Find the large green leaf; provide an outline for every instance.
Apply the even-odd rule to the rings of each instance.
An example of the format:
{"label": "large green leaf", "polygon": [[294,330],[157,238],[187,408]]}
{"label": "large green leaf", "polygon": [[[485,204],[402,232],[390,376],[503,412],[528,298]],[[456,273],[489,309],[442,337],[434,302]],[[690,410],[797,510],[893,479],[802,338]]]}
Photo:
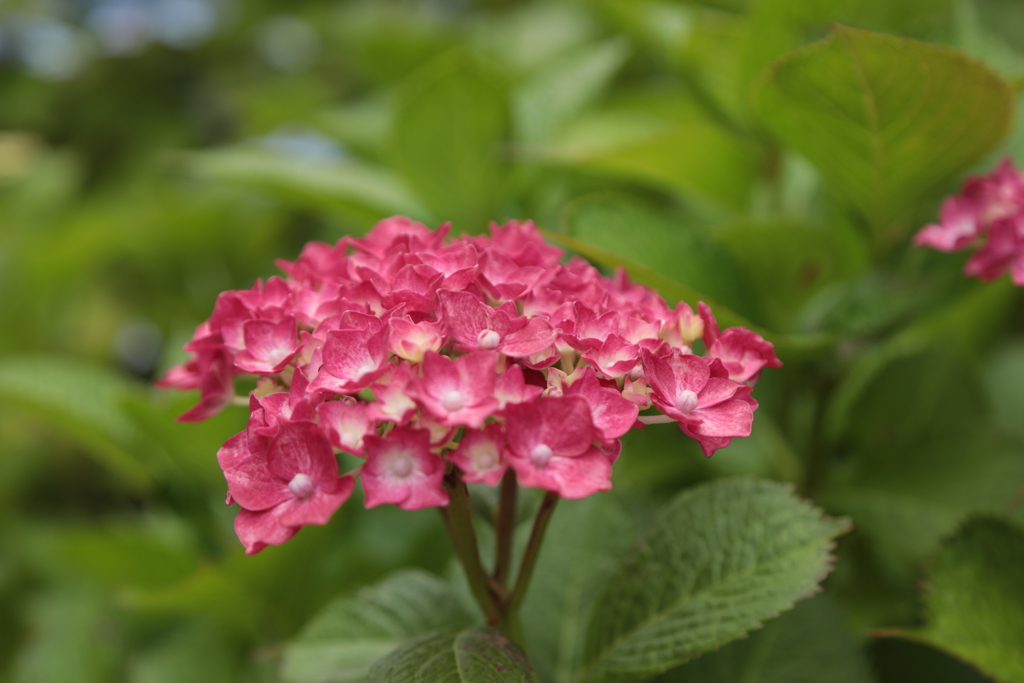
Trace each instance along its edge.
{"label": "large green leaf", "polygon": [[42,417],[63,431],[85,443],[101,462],[128,484],[140,488],[147,488],[152,483],[151,462],[143,459],[138,451],[140,433],[121,407],[122,402],[139,392],[139,388],[126,378],[109,369],[86,362],[65,357],[39,356],[8,356],[0,361],[0,403],[14,406]]}
{"label": "large green leaf", "polygon": [[544,140],[596,98],[628,57],[628,48],[621,39],[613,39],[593,46],[588,45],[572,51],[536,73],[517,91],[514,103],[518,136],[524,142],[539,142]]}
{"label": "large green leaf", "polygon": [[757,174],[759,158],[756,147],[719,124],[681,111],[674,117],[654,116],[648,111],[614,111],[593,114],[574,123],[558,141],[538,151],[540,158],[551,163],[618,179],[638,182],[674,193],[698,202],[701,207],[714,210],[742,211],[749,205],[750,191]]}
{"label": "large green leaf", "polygon": [[285,680],[296,683],[338,683],[362,681],[375,661],[391,652],[409,638],[433,631],[454,629],[469,624],[469,618],[461,609],[449,585],[439,578],[419,570],[405,570],[359,592],[355,596],[343,598],[330,605],[312,621],[286,651],[282,671]]}
{"label": "large green leaf", "polygon": [[655,679],[654,683],[811,683],[869,683],[873,680],[866,660],[845,623],[842,612],[824,595],[799,604],[791,611],[767,623],[764,628],[715,652],[709,653]]}
{"label": "large green leaf", "polygon": [[1024,530],[1009,521],[997,518],[978,518],[968,522],[944,544],[926,580],[927,625],[919,630],[888,629],[884,634],[903,636],[931,644],[973,664],[1002,683],[1024,683],[1024,579]]}
{"label": "large green leaf", "polygon": [[867,251],[859,235],[834,225],[827,228],[794,221],[775,220],[737,223],[715,231],[713,236],[726,247],[748,276],[754,289],[759,292],[763,310],[776,329],[791,329],[800,313],[800,306],[815,292],[829,283],[849,278],[864,268],[867,262]]}
{"label": "large green leaf", "polygon": [[504,90],[491,75],[466,57],[456,54],[431,64],[405,83],[399,94],[393,133],[393,150],[398,169],[439,219],[453,221],[456,231],[480,232],[486,228],[486,221],[499,218],[495,212],[505,173],[503,144],[507,136],[508,106]]}
{"label": "large green leaf", "polygon": [[456,633],[429,634],[409,642],[375,665],[366,679],[366,683],[534,683],[539,680],[523,650],[495,629],[479,626]]}
{"label": "large green leaf", "polygon": [[639,202],[623,196],[596,196],[578,200],[566,210],[563,220],[565,231],[573,237],[649,267],[666,277],[689,286],[720,301],[744,314],[749,309],[752,289],[744,286],[744,280],[738,266],[727,251],[694,226],[650,208]]}
{"label": "large green leaf", "polygon": [[378,217],[399,214],[425,220],[432,217],[405,184],[390,171],[358,162],[312,162],[295,159],[269,150],[241,147],[192,154],[187,159],[187,168],[199,177],[268,191],[289,202],[330,210],[356,209]]}
{"label": "large green leaf", "polygon": [[846,416],[847,430],[839,448],[851,456],[834,464],[821,500],[827,507],[851,516],[861,533],[868,539],[879,567],[897,580],[910,581],[919,562],[933,550],[938,540],[970,512],[998,510],[1012,499],[1024,478],[1024,463],[1017,448],[994,436],[981,380],[968,357],[940,341],[938,346],[885,363],[866,385]]}
{"label": "large green leaf", "polygon": [[1008,132],[1013,116],[1014,103],[1010,86],[987,66],[952,48],[837,25],[828,39],[791,52],[770,67],[755,91],[756,106],[764,123],[784,143],[801,152],[818,167],[834,192],[864,213],[881,243],[900,241],[903,233],[898,228],[922,197],[989,151]]}
{"label": "large green leaf", "polygon": [[817,509],[793,496],[789,486],[763,481],[742,479],[717,481],[681,493],[628,553],[597,603],[588,633],[584,659],[586,681],[630,680],[663,671],[740,637],[815,591],[830,567],[832,539],[848,527],[845,521],[826,518]]}

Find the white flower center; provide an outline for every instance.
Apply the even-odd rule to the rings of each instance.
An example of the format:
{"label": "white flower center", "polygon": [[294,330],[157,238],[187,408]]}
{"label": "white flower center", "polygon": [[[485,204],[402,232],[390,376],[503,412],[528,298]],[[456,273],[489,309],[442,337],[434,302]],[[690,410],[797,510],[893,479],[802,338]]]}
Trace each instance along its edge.
{"label": "white flower center", "polygon": [[412,460],[407,454],[400,454],[393,459],[390,464],[390,470],[392,475],[399,478],[404,478],[409,476],[412,472],[414,468]]}
{"label": "white flower center", "polygon": [[490,329],[485,329],[480,332],[478,336],[478,344],[482,349],[491,350],[497,348],[501,340],[499,333]]}
{"label": "white flower center", "polygon": [[498,462],[498,454],[496,450],[493,446],[487,445],[476,449],[474,456],[474,460],[478,470],[489,470],[495,467]]}
{"label": "white flower center", "polygon": [[678,396],[675,403],[675,407],[681,412],[685,414],[689,414],[699,406],[699,400],[697,394],[690,390],[682,390]]}
{"label": "white flower center", "polygon": [[462,394],[457,390],[450,390],[443,395],[442,400],[442,406],[449,412],[454,412],[460,410],[466,406]]}
{"label": "white flower center", "polygon": [[312,493],[315,488],[314,483],[308,475],[298,472],[288,484],[288,489],[296,498],[305,499]]}
{"label": "white flower center", "polygon": [[553,454],[552,449],[547,445],[542,443],[534,446],[529,455],[529,458],[534,465],[541,468],[545,467],[550,460]]}

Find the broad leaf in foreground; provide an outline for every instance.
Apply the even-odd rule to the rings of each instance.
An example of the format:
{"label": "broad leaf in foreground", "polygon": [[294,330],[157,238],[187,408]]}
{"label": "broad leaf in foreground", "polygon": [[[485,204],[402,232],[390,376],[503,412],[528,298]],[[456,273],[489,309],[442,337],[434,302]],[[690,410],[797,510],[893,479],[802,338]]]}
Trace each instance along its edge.
{"label": "broad leaf in foreground", "polygon": [[789,53],[769,68],[755,93],[756,107],[764,124],[784,143],[800,152],[816,165],[835,193],[864,212],[882,242],[902,238],[891,229],[906,218],[916,202],[993,148],[1008,132],[1013,116],[1013,95],[1009,84],[987,66],[956,49],[837,25],[827,39]]}
{"label": "broad leaf in foreground", "polygon": [[455,629],[468,624],[470,619],[461,609],[448,584],[441,579],[420,570],[407,570],[398,573],[373,586],[364,589],[354,596],[341,599],[326,608],[286,650],[281,674],[286,681],[296,683],[342,683],[362,681],[375,661],[391,652],[409,638],[433,631]]}
{"label": "broad leaf in foreground", "polygon": [[997,518],[978,518],[968,522],[945,543],[926,581],[927,626],[919,630],[887,630],[878,634],[905,637],[930,644],[969,662],[1002,683],[1024,683],[1024,536],[1024,530],[1009,521]]}
{"label": "broad leaf in foreground", "polygon": [[479,626],[456,633],[441,633],[429,634],[409,642],[375,665],[366,679],[367,683],[534,683],[539,680],[522,649],[494,628]]}
{"label": "broad leaf in foreground", "polygon": [[588,634],[584,659],[586,681],[630,680],[664,671],[743,635],[815,591],[831,566],[832,539],[847,529],[847,522],[824,517],[819,510],[793,496],[791,487],[771,482],[743,479],[718,481],[683,492],[664,511],[628,553],[597,604]]}
{"label": "broad leaf in foreground", "polygon": [[798,604],[793,610],[767,623],[764,628],[715,652],[706,654],[657,678],[654,683],[811,683],[872,683],[870,668],[854,637],[845,624],[842,612],[824,595]]}

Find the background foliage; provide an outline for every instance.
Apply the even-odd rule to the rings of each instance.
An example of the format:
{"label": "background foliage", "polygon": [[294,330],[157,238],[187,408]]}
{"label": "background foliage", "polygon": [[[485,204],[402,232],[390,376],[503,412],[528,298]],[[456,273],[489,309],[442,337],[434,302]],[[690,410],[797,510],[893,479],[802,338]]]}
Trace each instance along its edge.
{"label": "background foliage", "polygon": [[[747,637],[662,674],[657,681],[1024,682],[1024,562],[1024,336],[1022,296],[1005,281],[984,284],[961,277],[962,256],[914,250],[908,239],[968,173],[1024,153],[1024,135],[1014,110],[1024,78],[1024,7],[1010,0],[637,0],[233,2],[226,0],[7,1],[0,15],[0,681],[339,681],[340,664],[370,673],[373,654],[404,648],[369,674],[386,680],[432,628],[471,627],[473,608],[452,576],[449,545],[434,513],[346,506],[325,528],[308,528],[287,544],[246,559],[234,535],[214,452],[245,420],[235,409],[197,426],[172,422],[194,399],[151,389],[221,290],[247,287],[311,239],[333,241],[396,212],[471,233],[507,217],[532,218],[560,242],[607,268],[620,263],[671,300],[710,301],[724,324],[749,324],[775,342],[785,367],[763,374],[754,435],[707,459],[673,427],[633,433],[616,468],[614,492],[559,507],[523,618],[536,624],[527,644],[542,681],[601,680],[616,657],[602,655],[600,592],[636,534],[675,534],[653,511],[689,485],[739,475],[782,481],[856,529],[838,540],[836,567],[823,592]],[[440,670],[492,642],[487,631],[469,629],[449,638]],[[654,673],[723,641],[698,638],[692,643],[628,674]],[[377,583],[400,567],[416,567],[404,582]],[[675,502],[679,520],[702,519],[700,512]],[[375,617],[383,601],[407,616]]]}

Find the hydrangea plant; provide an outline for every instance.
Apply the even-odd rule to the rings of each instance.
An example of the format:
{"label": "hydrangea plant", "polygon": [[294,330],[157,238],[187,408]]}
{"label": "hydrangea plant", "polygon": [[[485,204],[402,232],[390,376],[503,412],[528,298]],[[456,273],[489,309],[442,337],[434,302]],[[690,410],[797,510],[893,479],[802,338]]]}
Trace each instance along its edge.
{"label": "hydrangea plant", "polygon": [[[547,521],[559,499],[579,499],[612,489],[612,471],[626,431],[672,421],[709,456],[735,439],[749,436],[757,403],[751,393],[763,368],[781,366],[771,343],[742,326],[721,330],[709,305],[668,304],[653,289],[631,282],[622,268],[608,278],[584,260],[547,244],[531,221],[492,225],[488,235],[450,239],[448,224],[435,231],[402,216],[383,220],[362,238],[344,237],[337,244],[309,243],[295,262],[278,261],[286,276],[256,282],[251,289],[223,292],[186,347],[191,359],[171,369],[159,384],[181,390],[201,388],[201,400],[179,420],[202,421],[233,402],[249,405],[248,426],[226,442],[216,455],[228,484],[227,503],[239,506],[234,528],[248,555],[287,541],[304,526],[325,524],[361,482],[365,507],[393,504],[407,510],[438,507],[479,605],[490,620],[516,638],[515,613],[529,580]],[[501,486],[496,566],[485,572],[479,558],[467,485]],[[518,486],[546,491],[515,584],[510,584],[511,548]],[[256,387],[245,398],[234,391],[237,375],[257,376]],[[347,473],[339,470],[340,452],[361,460]]]}

